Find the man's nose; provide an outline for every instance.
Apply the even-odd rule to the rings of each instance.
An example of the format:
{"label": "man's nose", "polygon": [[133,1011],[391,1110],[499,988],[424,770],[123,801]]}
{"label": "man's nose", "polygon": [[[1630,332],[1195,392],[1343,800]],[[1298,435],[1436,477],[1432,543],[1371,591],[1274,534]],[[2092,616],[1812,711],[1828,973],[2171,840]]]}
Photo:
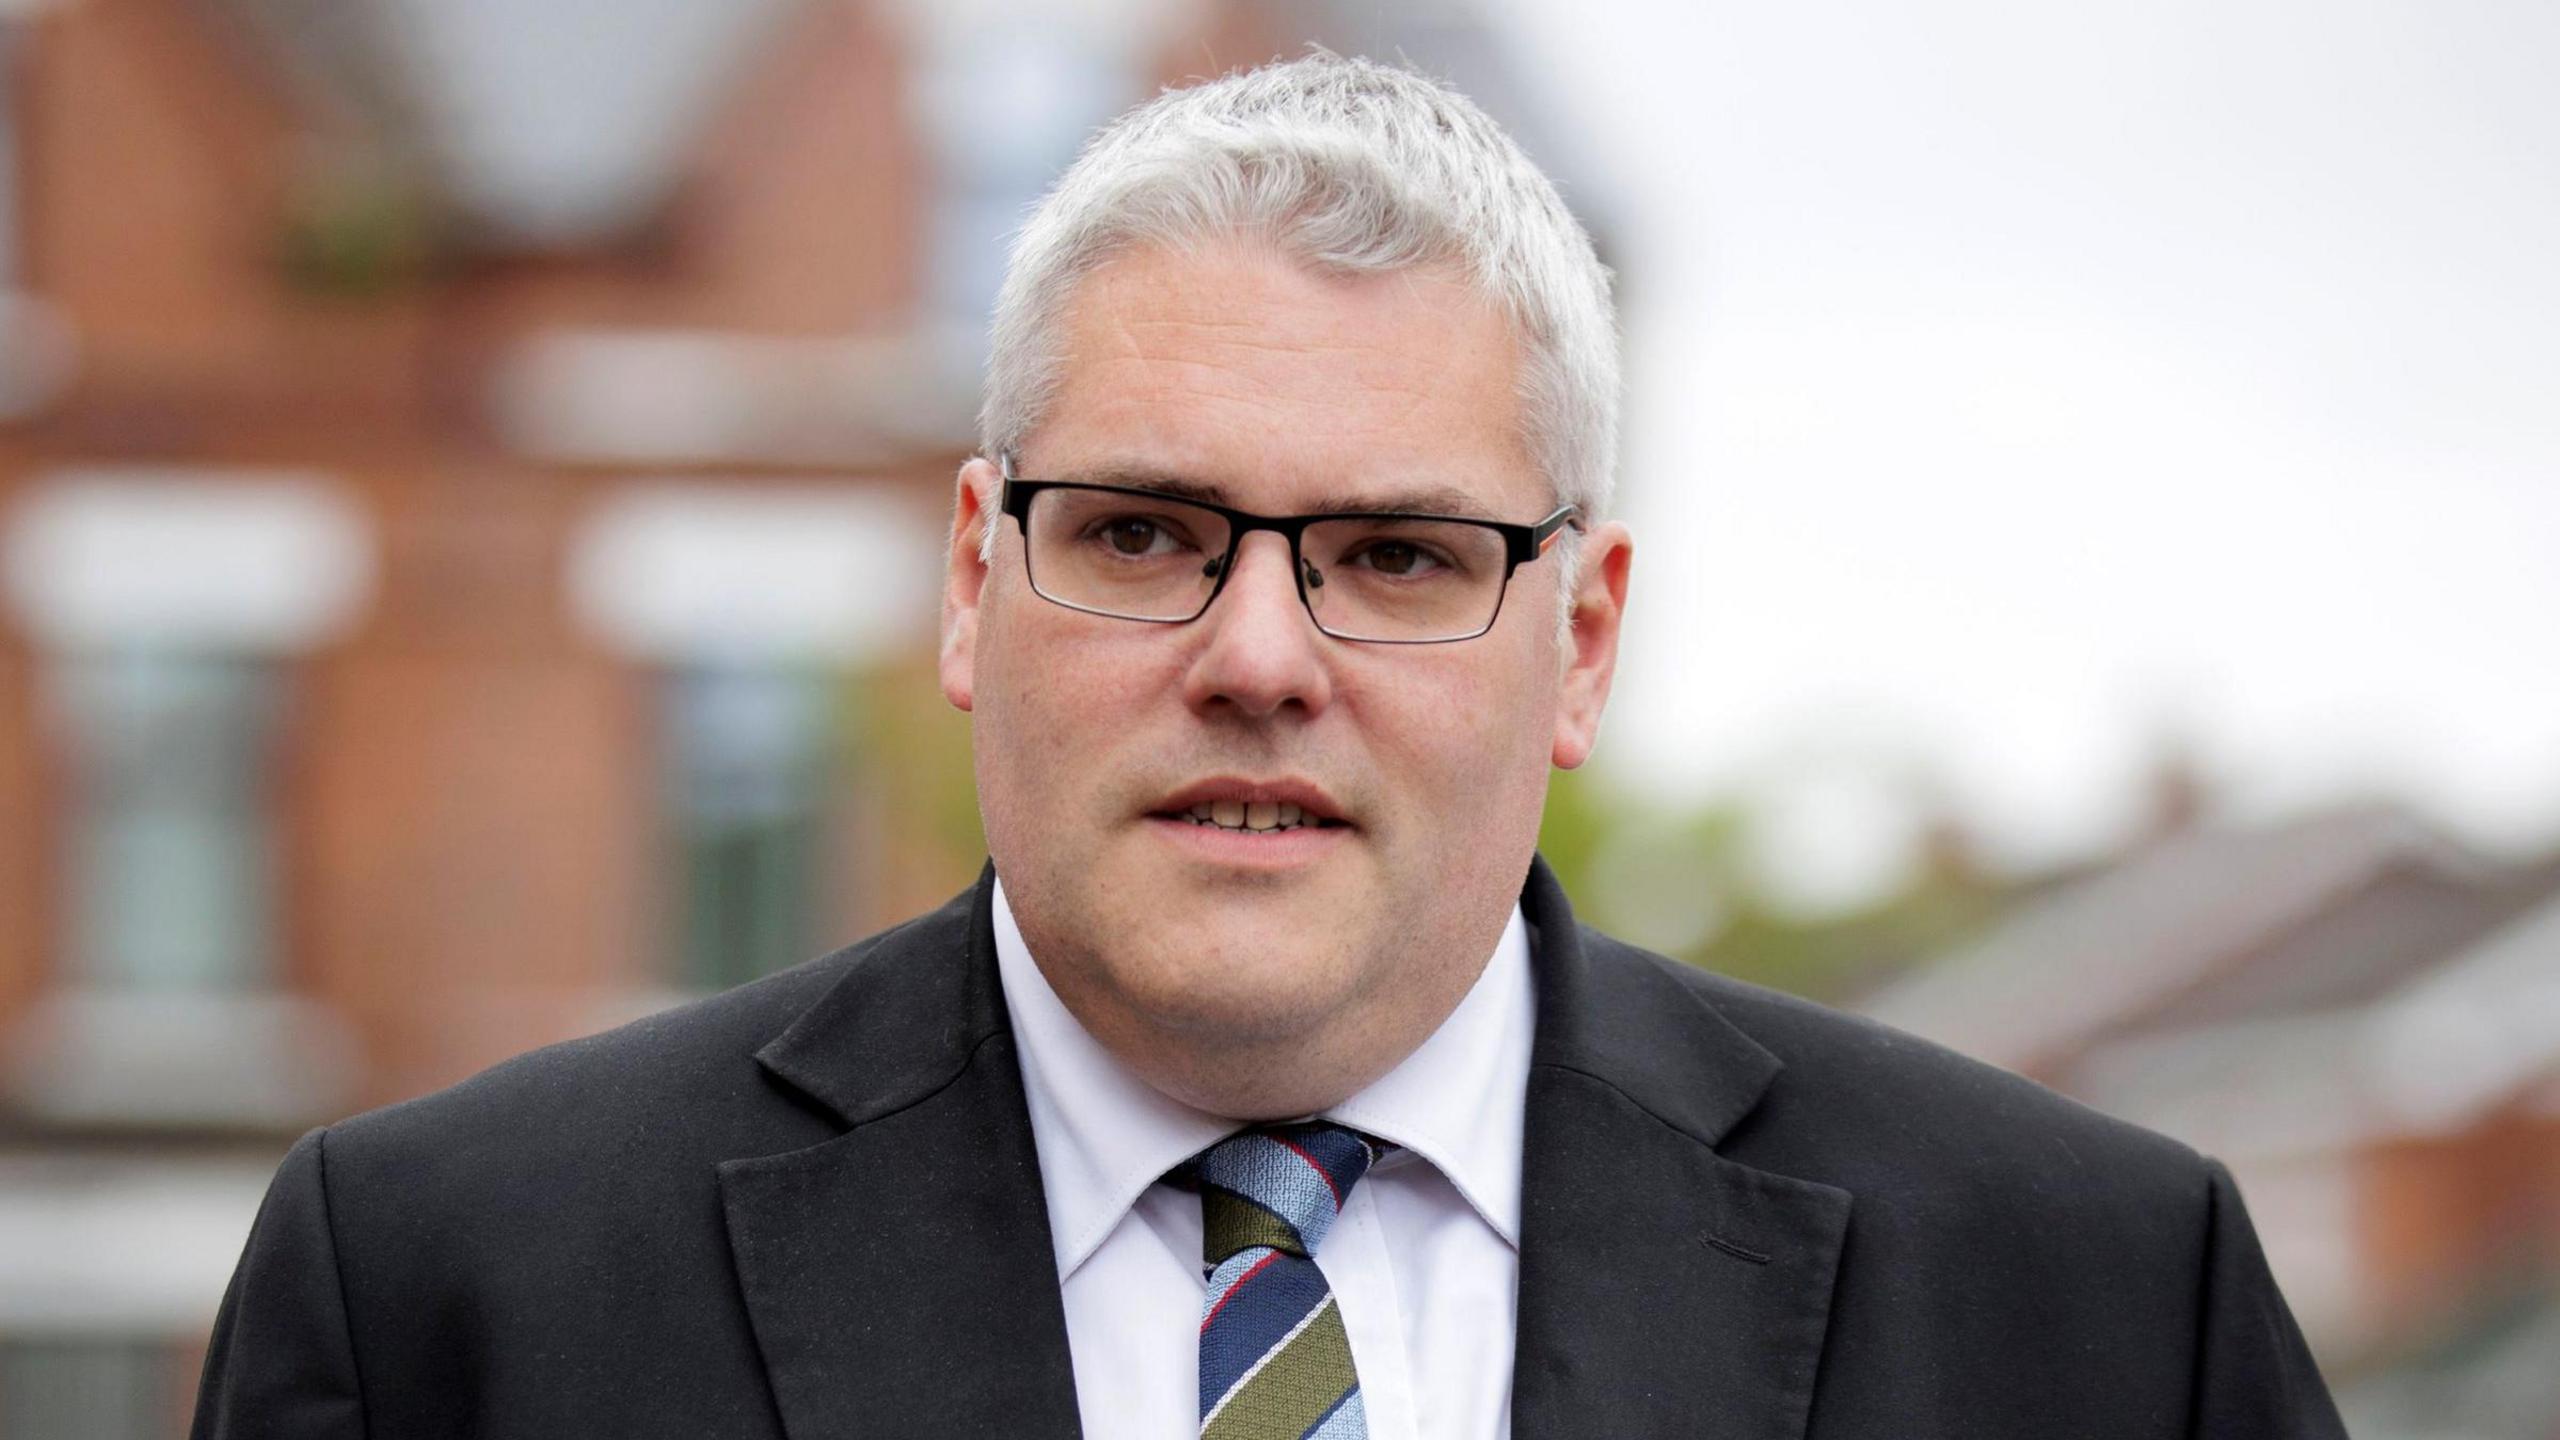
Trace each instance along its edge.
{"label": "man's nose", "polygon": [[1285,537],[1265,532],[1247,535],[1237,550],[1232,569],[1214,603],[1194,624],[1207,632],[1185,678],[1185,700],[1194,710],[1206,712],[1229,706],[1255,718],[1269,718],[1294,704],[1310,718],[1329,705],[1331,680],[1327,649],[1335,643],[1318,631],[1302,601],[1292,569],[1293,553]]}

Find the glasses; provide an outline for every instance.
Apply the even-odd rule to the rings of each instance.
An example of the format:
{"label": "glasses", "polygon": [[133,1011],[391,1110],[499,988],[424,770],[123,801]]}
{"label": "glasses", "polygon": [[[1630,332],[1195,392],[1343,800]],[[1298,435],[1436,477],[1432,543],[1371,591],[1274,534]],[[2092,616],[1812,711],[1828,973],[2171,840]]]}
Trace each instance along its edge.
{"label": "glasses", "polygon": [[1266,529],[1287,539],[1300,599],[1319,630],[1338,639],[1387,644],[1441,643],[1476,638],[1493,628],[1513,571],[1548,552],[1568,524],[1579,528],[1578,509],[1567,504],[1533,525],[1413,513],[1363,512],[1271,517],[1132,487],[1018,479],[1005,454],[1000,512],[1015,519],[1024,537],[1027,570],[1034,591],[1054,603],[1083,612],[1150,623],[1184,624],[1204,614],[1233,572],[1244,535]]}

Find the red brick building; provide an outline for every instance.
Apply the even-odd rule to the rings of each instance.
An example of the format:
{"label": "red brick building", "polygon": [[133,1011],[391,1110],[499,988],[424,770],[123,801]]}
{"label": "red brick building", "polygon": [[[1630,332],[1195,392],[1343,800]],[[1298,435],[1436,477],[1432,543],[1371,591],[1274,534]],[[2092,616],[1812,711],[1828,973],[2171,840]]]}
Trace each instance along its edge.
{"label": "red brick building", "polygon": [[0,1435],[146,1436],[176,1429],[211,1309],[281,1143],[311,1124],[447,1083],[503,1056],[807,957],[939,901],[979,863],[964,718],[945,709],[929,678],[947,484],[969,445],[982,321],[1012,223],[1098,121],[1155,87],[1329,38],[1434,62],[1503,108],[1483,33],[1460,6],[1387,14],[1288,0],[1132,0],[1022,7],[874,0],[470,7],[369,0],[13,0],[0,4]]}

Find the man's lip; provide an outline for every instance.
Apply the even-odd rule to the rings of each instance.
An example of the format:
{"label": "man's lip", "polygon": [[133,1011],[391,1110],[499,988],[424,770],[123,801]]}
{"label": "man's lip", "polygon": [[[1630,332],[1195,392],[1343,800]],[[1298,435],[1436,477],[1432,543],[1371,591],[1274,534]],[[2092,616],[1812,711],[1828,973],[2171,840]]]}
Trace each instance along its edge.
{"label": "man's lip", "polygon": [[1293,804],[1309,818],[1337,824],[1350,824],[1339,805],[1322,787],[1310,781],[1293,777],[1269,779],[1223,776],[1198,781],[1171,793],[1151,807],[1150,814],[1179,817],[1197,805],[1219,802]]}

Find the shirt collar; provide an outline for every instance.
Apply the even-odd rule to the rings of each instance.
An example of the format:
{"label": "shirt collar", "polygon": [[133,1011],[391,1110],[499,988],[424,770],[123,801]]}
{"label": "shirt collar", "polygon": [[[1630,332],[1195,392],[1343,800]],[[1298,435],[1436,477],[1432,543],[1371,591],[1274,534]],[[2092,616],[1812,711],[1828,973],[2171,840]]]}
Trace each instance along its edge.
{"label": "shirt collar", "polygon": [[[997,880],[992,907],[998,966],[1015,1036],[1061,1279],[1081,1266],[1150,1186],[1171,1169],[1235,1130],[1238,1123],[1184,1105],[1158,1092],[1111,1056],[1071,1015],[1033,961]],[[1435,1166],[1485,1222],[1515,1249],[1518,1245],[1522,1132],[1534,1012],[1526,926],[1516,904],[1491,957],[1449,1018],[1395,1068],[1324,1115],[1403,1148],[1381,1162],[1381,1172],[1417,1157]]]}

